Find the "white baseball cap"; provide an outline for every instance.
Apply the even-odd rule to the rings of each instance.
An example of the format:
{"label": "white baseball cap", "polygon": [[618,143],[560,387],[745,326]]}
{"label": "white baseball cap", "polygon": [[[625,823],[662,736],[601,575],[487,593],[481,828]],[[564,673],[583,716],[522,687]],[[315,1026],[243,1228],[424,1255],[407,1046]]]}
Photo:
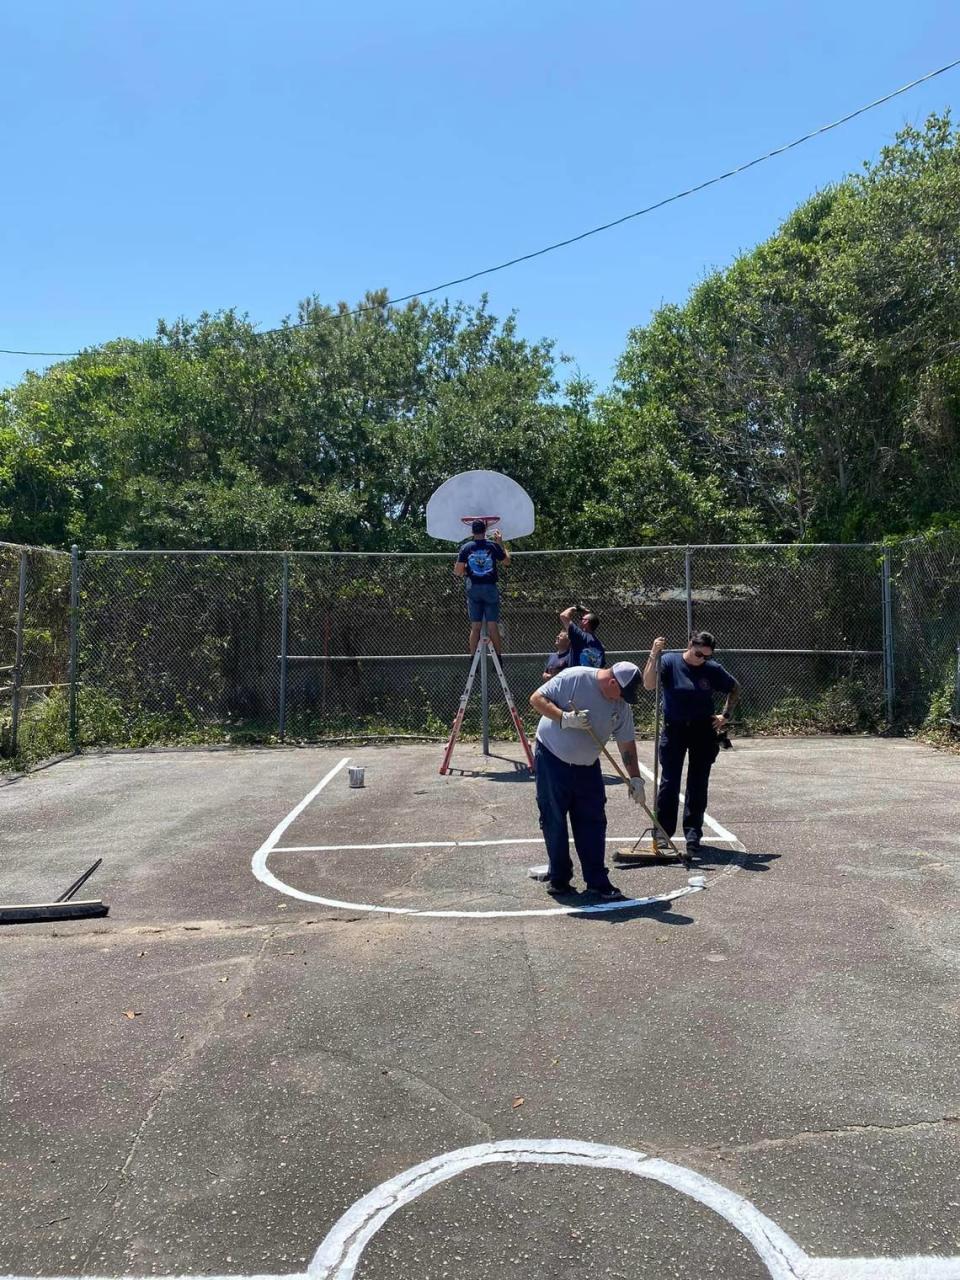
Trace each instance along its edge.
{"label": "white baseball cap", "polygon": [[611,670],[620,687],[623,700],[630,704],[635,704],[642,684],[642,675],[640,669],[633,663],[626,661],[620,661],[613,664]]}

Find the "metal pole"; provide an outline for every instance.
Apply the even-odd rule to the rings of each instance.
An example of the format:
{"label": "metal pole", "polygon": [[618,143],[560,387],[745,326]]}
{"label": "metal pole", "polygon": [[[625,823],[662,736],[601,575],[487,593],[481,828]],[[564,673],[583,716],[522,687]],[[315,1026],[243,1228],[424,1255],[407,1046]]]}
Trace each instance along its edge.
{"label": "metal pole", "polygon": [[[659,747],[661,723],[661,657],[658,653],[656,661],[655,718],[653,781],[653,794],[651,808],[657,821],[657,798],[659,787]],[[656,831],[653,836],[656,838]]]}
{"label": "metal pole", "polygon": [[892,610],[891,553],[889,548],[884,548],[881,569],[882,603],[883,668],[887,723],[889,727],[893,727],[895,703],[894,699],[895,691],[894,643]]}
{"label": "metal pole", "polygon": [[685,549],[685,585],[687,628],[687,641],[693,632],[693,610],[692,587],[692,553],[689,547]]}
{"label": "metal pole", "polygon": [[28,554],[25,549],[20,552],[18,605],[15,634],[15,655],[12,676],[12,713],[11,736],[11,755],[15,757],[17,753],[20,706],[20,691],[23,677],[22,672],[23,642]]}
{"label": "metal pole", "polygon": [[76,747],[77,735],[77,681],[78,647],[79,579],[79,548],[75,543],[71,548],[70,605],[69,632],[69,739],[72,746]]}
{"label": "metal pole", "polygon": [[482,749],[484,755],[489,755],[489,700],[488,677],[488,647],[489,643],[487,625],[486,620],[482,624],[480,643],[482,647],[481,676],[482,730]]}
{"label": "metal pole", "polygon": [[285,739],[288,659],[288,621],[289,599],[289,557],[284,555],[282,565],[282,585],[280,657],[279,716],[278,735],[282,743]]}

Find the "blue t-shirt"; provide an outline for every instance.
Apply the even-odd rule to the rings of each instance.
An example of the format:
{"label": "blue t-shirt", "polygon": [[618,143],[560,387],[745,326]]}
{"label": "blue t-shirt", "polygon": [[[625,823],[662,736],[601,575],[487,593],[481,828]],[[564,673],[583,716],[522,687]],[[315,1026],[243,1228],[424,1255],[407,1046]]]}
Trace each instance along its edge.
{"label": "blue t-shirt", "polygon": [[661,660],[661,686],[663,694],[664,714],[666,719],[687,720],[707,718],[715,714],[713,692],[728,692],[737,682],[715,659],[708,659],[699,667],[690,666],[684,661],[681,652],[663,653]]}
{"label": "blue t-shirt", "polygon": [[505,552],[501,544],[482,538],[472,540],[461,547],[458,556],[458,562],[466,565],[466,575],[470,582],[479,585],[488,585],[497,583],[497,563],[505,558]]}
{"label": "blue t-shirt", "polygon": [[596,636],[585,630],[575,623],[570,621],[567,630],[570,641],[569,660],[568,667],[580,666],[594,668],[602,668],[605,664],[605,649]]}

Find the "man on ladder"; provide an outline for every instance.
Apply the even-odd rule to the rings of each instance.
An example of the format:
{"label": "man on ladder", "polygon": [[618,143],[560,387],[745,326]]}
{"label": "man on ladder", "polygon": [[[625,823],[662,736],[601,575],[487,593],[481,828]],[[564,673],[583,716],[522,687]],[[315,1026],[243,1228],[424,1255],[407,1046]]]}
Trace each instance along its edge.
{"label": "man on ladder", "polygon": [[[464,529],[469,528],[473,537],[459,548],[453,573],[466,579],[468,609],[471,625],[469,649],[473,658],[440,768],[441,775],[449,771],[451,757],[460,733],[476,675],[480,672],[484,754],[489,754],[489,720],[487,686],[487,656],[491,660],[513,724],[532,771],[534,764],[532,752],[501,665],[502,644],[499,624],[500,594],[497,582],[498,566],[510,564],[510,554],[503,537],[526,537],[534,531],[535,515],[531,497],[512,479],[498,472],[477,470],[452,476],[437,488],[426,504],[427,533],[436,538],[461,543]],[[496,529],[488,539],[487,529]]]}
{"label": "man on ladder", "polygon": [[468,613],[471,624],[469,650],[471,654],[476,653],[484,622],[491,642],[498,656],[502,656],[502,644],[499,627],[500,597],[498,585],[498,562],[510,566],[510,552],[503,542],[501,532],[495,529],[490,540],[486,536],[486,523],[482,518],[472,521],[472,539],[460,548],[454,567],[455,575],[466,578],[466,593]]}

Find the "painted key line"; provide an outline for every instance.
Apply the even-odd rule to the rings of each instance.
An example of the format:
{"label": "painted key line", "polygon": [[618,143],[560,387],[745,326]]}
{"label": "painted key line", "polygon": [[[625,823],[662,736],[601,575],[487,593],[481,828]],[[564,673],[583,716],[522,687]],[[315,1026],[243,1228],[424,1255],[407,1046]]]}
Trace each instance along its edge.
{"label": "painted key line", "polygon": [[[379,848],[462,847],[472,848],[505,844],[542,843],[542,837],[521,837],[497,840],[473,841],[387,842],[383,844],[316,846],[279,845],[280,840],[291,825],[336,776],[349,764],[351,757],[345,756],[338,761],[303,799],[283,818],[253,855],[251,869],[255,877],[267,887],[294,899],[331,908],[368,913],[407,915],[412,917],[450,919],[493,919],[592,915],[658,905],[665,906],[698,892],[736,868],[735,862],[709,880],[699,877],[672,891],[642,897],[626,898],[618,902],[583,905],[555,905],[540,908],[479,910],[403,907],[338,899],[298,889],[282,879],[268,867],[268,859],[272,853],[297,853],[375,850]],[[709,816],[704,815],[710,841],[724,842],[740,853],[745,849],[734,835]],[[608,837],[609,841],[630,842],[634,837]],[[642,765],[645,774],[652,779],[652,773]]]}
{"label": "painted key line", "polygon": [[[350,1206],[325,1236],[304,1272],[252,1276],[235,1273],[212,1277],[209,1273],[162,1277],[123,1277],[127,1280],[353,1280],[366,1246],[393,1215],[432,1188],[475,1169],[496,1164],[575,1167],[623,1172],[685,1194],[717,1215],[744,1236],[773,1280],[960,1280],[960,1256],[917,1255],[896,1257],[815,1257],[806,1253],[791,1237],[747,1199],[692,1169],[624,1147],[565,1139],[512,1139],[483,1143],[451,1151],[421,1163],[384,1182]],[[32,1280],[36,1277],[8,1276],[2,1280]],[[80,1280],[64,1276],[51,1280]]]}

